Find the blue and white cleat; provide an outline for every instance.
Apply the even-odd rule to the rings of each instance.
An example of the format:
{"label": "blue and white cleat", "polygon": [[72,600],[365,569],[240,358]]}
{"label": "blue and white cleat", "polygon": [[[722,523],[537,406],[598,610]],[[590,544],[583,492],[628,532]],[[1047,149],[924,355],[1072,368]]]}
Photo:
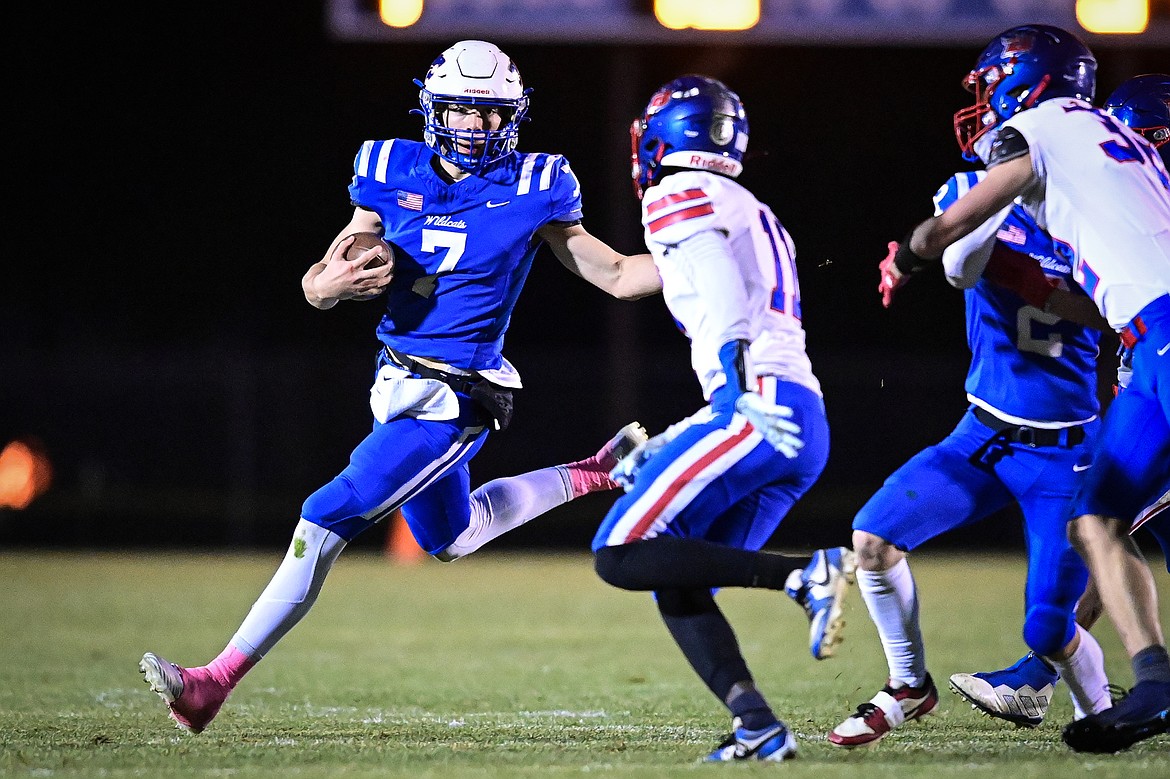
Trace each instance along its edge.
{"label": "blue and white cleat", "polygon": [[819,660],[831,657],[843,639],[841,634],[845,624],[842,614],[842,603],[849,585],[855,580],[856,557],[853,551],[845,547],[817,550],[806,568],[791,572],[785,588],[785,593],[804,609],[810,621],[809,648],[813,657]]}
{"label": "blue and white cleat", "polygon": [[797,743],[794,736],[784,723],[780,722],[761,730],[753,731],[743,728],[739,719],[735,718],[733,722],[734,731],[702,762],[717,762],[750,760],[778,762],[797,757]]}
{"label": "blue and white cleat", "polygon": [[973,708],[990,717],[1004,720],[1020,727],[1037,727],[1042,723],[1051,702],[1055,687],[1060,679],[1059,674],[1040,657],[1031,652],[1009,668],[991,672],[963,673],[953,674],[949,680],[951,690],[969,702]]}

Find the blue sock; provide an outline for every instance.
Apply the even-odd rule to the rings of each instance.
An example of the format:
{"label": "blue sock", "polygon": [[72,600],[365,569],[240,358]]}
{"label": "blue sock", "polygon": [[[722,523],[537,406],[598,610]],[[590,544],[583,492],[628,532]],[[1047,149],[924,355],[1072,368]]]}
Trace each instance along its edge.
{"label": "blue sock", "polygon": [[1170,656],[1166,647],[1156,644],[1139,651],[1132,659],[1132,666],[1134,671],[1136,684],[1144,681],[1164,683],[1170,683]]}
{"label": "blue sock", "polygon": [[759,730],[769,727],[777,722],[777,718],[760,692],[754,688],[742,691],[727,704],[733,716],[739,717],[745,729],[752,730]]}

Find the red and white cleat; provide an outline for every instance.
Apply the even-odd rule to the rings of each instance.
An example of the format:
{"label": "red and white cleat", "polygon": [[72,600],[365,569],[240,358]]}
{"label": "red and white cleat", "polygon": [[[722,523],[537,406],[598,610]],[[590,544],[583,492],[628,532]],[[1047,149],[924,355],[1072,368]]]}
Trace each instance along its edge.
{"label": "red and white cleat", "polygon": [[849,748],[874,744],[894,729],[907,721],[917,719],[931,713],[937,707],[939,700],[938,691],[929,673],[922,687],[903,686],[895,689],[888,684],[869,701],[860,705],[855,713],[833,729],[828,736],[828,741],[835,746]]}

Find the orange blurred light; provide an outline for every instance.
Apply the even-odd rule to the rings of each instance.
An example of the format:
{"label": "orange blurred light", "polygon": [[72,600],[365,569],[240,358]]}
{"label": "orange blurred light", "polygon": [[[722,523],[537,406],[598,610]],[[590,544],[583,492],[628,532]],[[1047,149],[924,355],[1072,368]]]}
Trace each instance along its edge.
{"label": "orange blurred light", "polygon": [[1149,19],[1149,0],[1076,0],[1076,15],[1078,23],[1088,32],[1097,33],[1123,33],[1134,34],[1143,32],[1147,27]]}
{"label": "orange blurred light", "polygon": [[384,24],[394,27],[408,27],[418,21],[421,16],[423,9],[424,0],[379,0],[378,6],[380,19]]}
{"label": "orange blurred light", "polygon": [[670,29],[682,29],[691,28],[705,30],[743,30],[753,27],[760,21],[760,0],[720,0],[716,2],[709,0],[654,0],[654,14],[659,23]]}
{"label": "orange blurred light", "polygon": [[24,509],[37,497],[45,492],[50,485],[52,476],[51,466],[47,458],[39,448],[19,439],[8,444],[0,453],[0,508]]}

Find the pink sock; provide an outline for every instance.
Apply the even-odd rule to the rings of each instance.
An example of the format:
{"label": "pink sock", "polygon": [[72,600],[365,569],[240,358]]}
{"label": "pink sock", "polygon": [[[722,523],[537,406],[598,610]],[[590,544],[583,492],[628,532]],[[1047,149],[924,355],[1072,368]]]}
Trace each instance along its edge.
{"label": "pink sock", "polygon": [[256,662],[233,645],[229,644],[218,656],[205,667],[211,677],[220,684],[232,690],[244,676],[248,672],[255,666]]}
{"label": "pink sock", "polygon": [[618,485],[609,478],[609,471],[613,466],[606,467],[603,463],[599,462],[597,456],[561,466],[569,475],[574,499],[592,492],[615,489]]}

